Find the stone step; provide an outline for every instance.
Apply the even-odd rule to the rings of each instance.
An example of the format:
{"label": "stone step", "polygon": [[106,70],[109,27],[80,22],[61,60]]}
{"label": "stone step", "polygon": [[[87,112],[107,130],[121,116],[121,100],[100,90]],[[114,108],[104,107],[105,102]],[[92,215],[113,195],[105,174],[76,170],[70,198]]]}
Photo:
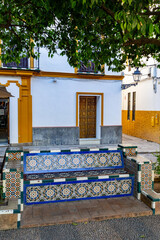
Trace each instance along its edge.
{"label": "stone step", "polygon": [[80,139],[79,142],[80,145],[99,145],[100,143],[100,139],[95,138],[91,138],[87,139],[83,138],[85,139]]}

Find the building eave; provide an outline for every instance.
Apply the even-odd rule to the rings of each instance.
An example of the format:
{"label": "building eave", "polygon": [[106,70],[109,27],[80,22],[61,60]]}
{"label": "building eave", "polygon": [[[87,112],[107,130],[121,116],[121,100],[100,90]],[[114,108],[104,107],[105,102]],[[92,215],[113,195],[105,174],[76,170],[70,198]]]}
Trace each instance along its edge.
{"label": "building eave", "polygon": [[0,75],[7,76],[30,76],[47,77],[52,77],[69,78],[87,79],[108,80],[123,80],[124,76],[120,75],[112,75],[94,74],[86,74],[74,73],[56,72],[52,72],[36,70],[12,69],[0,69]]}

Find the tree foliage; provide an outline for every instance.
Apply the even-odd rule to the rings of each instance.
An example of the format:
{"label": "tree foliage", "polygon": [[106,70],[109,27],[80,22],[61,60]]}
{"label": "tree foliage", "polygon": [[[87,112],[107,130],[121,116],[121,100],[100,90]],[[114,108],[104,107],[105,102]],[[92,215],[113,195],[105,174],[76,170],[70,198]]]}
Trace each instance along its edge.
{"label": "tree foliage", "polygon": [[111,68],[117,71],[123,70],[127,58],[131,66],[138,66],[143,64],[142,57],[149,57],[151,56],[160,62],[160,5],[159,0],[114,0],[110,1],[106,0],[60,0],[56,1],[50,0],[0,0],[0,38],[2,42],[1,46],[2,50],[2,61],[19,61],[20,57],[32,55],[33,57],[37,57],[38,53],[32,51],[34,46],[42,47],[46,47],[51,57],[56,53],[57,48],[61,49],[61,55],[67,54],[68,62],[73,66],[77,66],[82,60],[85,64],[89,60],[93,60],[97,66],[105,63]]}

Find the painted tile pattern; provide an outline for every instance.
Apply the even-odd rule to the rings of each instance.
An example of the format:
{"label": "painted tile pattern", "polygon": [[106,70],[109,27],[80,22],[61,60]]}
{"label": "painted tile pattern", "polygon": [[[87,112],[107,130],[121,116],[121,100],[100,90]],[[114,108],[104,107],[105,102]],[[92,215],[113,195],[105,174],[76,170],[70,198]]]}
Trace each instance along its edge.
{"label": "painted tile pattern", "polygon": [[15,160],[19,161],[17,160],[21,161],[21,152],[8,152],[7,156],[8,154],[8,161]]}
{"label": "painted tile pattern", "polygon": [[46,183],[30,185],[25,185],[25,200],[24,198],[25,204],[34,204],[52,202],[60,201],[75,200],[83,199],[98,198],[114,197],[123,196],[128,196],[132,195],[133,178],[113,178],[115,179],[96,180],[71,182],[59,183],[49,183],[51,184]]}
{"label": "painted tile pattern", "polygon": [[3,197],[6,199],[13,199],[18,198],[23,202],[23,160],[23,152],[21,151],[16,151],[12,150],[14,151],[8,151],[6,152],[6,156],[5,163],[3,169]]}
{"label": "painted tile pattern", "polygon": [[134,196],[140,199],[141,192],[145,190],[152,189],[153,187],[153,181],[154,183],[153,176],[154,174],[152,169],[152,165],[149,161],[147,162],[142,163],[136,162],[136,160],[129,158],[124,158],[124,160],[125,170],[131,174],[134,174],[135,178],[134,183],[135,181],[134,188]]}
{"label": "painted tile pattern", "polygon": [[142,165],[141,166],[141,190],[153,189],[152,188],[152,165],[150,164],[144,164]]}
{"label": "painted tile pattern", "polygon": [[17,171],[13,171],[15,172],[9,172],[7,173],[6,171],[5,176],[5,197],[6,199],[21,198],[21,173]]}
{"label": "painted tile pattern", "polygon": [[125,156],[136,156],[137,155],[137,151],[136,148],[125,148],[125,153],[124,151]]}
{"label": "painted tile pattern", "polygon": [[81,170],[99,168],[123,168],[123,161],[122,152],[120,151],[105,151],[101,152],[97,151],[92,152],[90,151],[91,152],[69,153],[39,153],[31,154],[33,153],[24,154],[24,173],[27,174],[32,173],[49,172],[60,171],[62,172],[68,170],[73,170],[73,169],[77,170]]}

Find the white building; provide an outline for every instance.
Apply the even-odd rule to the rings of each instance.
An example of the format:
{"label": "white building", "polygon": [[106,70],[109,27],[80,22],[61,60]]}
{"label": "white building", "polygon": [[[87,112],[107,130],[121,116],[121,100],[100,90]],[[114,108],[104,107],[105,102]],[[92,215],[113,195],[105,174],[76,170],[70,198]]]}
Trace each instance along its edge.
{"label": "white building", "polygon": [[12,63],[9,68],[1,64],[0,75],[0,85],[6,87],[6,90],[14,97],[2,96],[0,95],[1,110],[0,111],[0,141],[8,140],[10,144],[25,143],[32,143],[36,145],[58,145],[65,144],[69,145],[83,143],[100,143],[105,144],[120,143],[122,134],[121,117],[121,82],[124,77],[117,73],[108,72],[105,66],[105,74],[97,74],[85,72],[79,73],[69,65],[65,56],[55,55],[52,59],[48,57],[47,49],[40,49],[40,57],[39,68],[37,70],[36,61],[31,58],[22,62],[19,69]]}
{"label": "white building", "polygon": [[[137,137],[152,141],[159,143],[160,141],[160,83],[160,79],[158,79],[160,76],[160,69],[156,68],[156,63],[153,59],[149,59],[149,61],[145,63],[148,65],[139,69],[142,74],[140,82],[136,86],[132,86],[122,91],[123,92],[122,97],[122,121],[123,133]],[[125,71],[125,76],[123,80],[123,84],[127,84],[134,83],[132,75],[135,69],[130,69],[128,66]]]}

